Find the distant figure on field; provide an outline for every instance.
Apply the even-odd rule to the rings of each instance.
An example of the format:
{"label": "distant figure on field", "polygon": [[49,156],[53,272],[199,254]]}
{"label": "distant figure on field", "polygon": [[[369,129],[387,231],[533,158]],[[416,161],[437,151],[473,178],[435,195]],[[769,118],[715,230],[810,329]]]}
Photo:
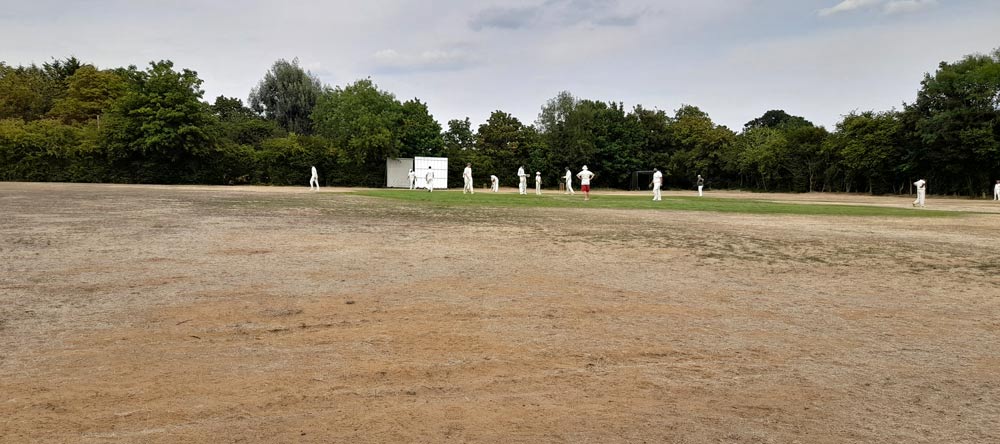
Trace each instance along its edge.
{"label": "distant figure on field", "polygon": [[566,167],[565,176],[564,178],[566,190],[563,194],[575,194],[572,187],[572,173],[569,167]]}
{"label": "distant figure on field", "polygon": [[425,176],[426,186],[427,190],[430,192],[434,191],[433,190],[434,173],[432,167],[433,166],[428,166],[428,169]]}
{"label": "distant figure on field", "polygon": [[472,173],[471,164],[472,163],[468,163],[463,171],[463,175],[464,185],[463,194],[469,193],[474,194]]}
{"label": "distant figure on field", "polygon": [[536,195],[540,195],[542,194],[541,189],[542,180],[540,172],[536,172],[535,181],[535,187]]}
{"label": "distant figure on field", "polygon": [[589,171],[587,166],[584,165],[579,173],[577,173],[577,177],[581,180],[581,190],[585,195],[585,201],[589,201],[590,183],[591,179],[595,176],[595,173]]}
{"label": "distant figure on field", "polygon": [[652,178],[651,187],[652,185],[654,195],[652,201],[662,201],[661,190],[662,181],[663,175],[658,168],[654,168],[654,172]]}
{"label": "distant figure on field", "polygon": [[416,175],[413,169],[411,168],[408,173],[409,187],[410,191],[415,189]]}
{"label": "distant figure on field", "polygon": [[490,176],[491,186],[491,191],[495,193],[498,192],[499,180],[497,176],[493,175]]}
{"label": "distant figure on field", "polygon": [[519,179],[519,194],[526,195],[526,183],[527,185],[526,178],[527,177],[522,164],[518,170],[517,175]]}
{"label": "distant figure on field", "polygon": [[699,174],[697,177],[696,181],[698,193],[699,197],[703,196],[703,191],[704,181],[703,177]]}
{"label": "distant figure on field", "polygon": [[913,204],[914,207],[925,207],[926,182],[924,179],[919,179],[918,181],[914,182],[914,186],[916,186],[917,192],[917,197]]}
{"label": "distant figure on field", "polygon": [[1000,180],[997,180],[995,185],[994,188],[994,200],[1000,200]]}
{"label": "distant figure on field", "polygon": [[319,191],[318,174],[317,170],[315,166],[312,166],[311,168],[310,189],[310,191],[314,189],[313,187],[315,186],[315,190]]}

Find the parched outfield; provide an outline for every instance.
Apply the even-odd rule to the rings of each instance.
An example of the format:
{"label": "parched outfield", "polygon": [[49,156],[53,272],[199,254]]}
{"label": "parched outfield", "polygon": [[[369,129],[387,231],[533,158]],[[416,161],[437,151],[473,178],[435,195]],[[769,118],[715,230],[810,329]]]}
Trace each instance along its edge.
{"label": "parched outfield", "polygon": [[714,193],[700,201],[686,193],[665,193],[663,203],[648,202],[647,195],[597,193],[589,204],[551,191],[542,197],[487,193],[329,190],[311,194],[306,188],[132,186],[0,183],[0,442],[165,443],[210,442],[752,442],[756,443],[929,442],[1000,442],[1000,203],[929,198],[927,210],[911,209],[907,197]]}

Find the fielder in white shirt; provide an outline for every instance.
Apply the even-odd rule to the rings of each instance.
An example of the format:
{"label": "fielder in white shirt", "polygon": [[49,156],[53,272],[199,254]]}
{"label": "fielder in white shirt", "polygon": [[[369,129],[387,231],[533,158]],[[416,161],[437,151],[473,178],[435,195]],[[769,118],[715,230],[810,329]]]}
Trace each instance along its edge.
{"label": "fielder in white shirt", "polygon": [[577,173],[577,177],[581,180],[581,190],[585,195],[585,201],[589,201],[590,183],[591,179],[596,175],[593,172],[589,171],[587,166],[585,164],[579,173]]}
{"label": "fielder in white shirt", "polygon": [[526,195],[526,179],[527,175],[525,173],[524,168],[522,165],[518,170],[517,175],[519,179],[519,194]]}
{"label": "fielder in white shirt", "polygon": [[563,194],[575,194],[572,187],[572,173],[569,167],[567,167],[566,170],[564,179],[565,183],[566,190]]}
{"label": "fielder in white shirt", "polygon": [[542,194],[541,189],[541,185],[542,181],[541,174],[540,172],[536,172],[535,181],[535,187],[536,195],[540,195]]}
{"label": "fielder in white shirt", "polygon": [[464,185],[463,194],[469,193],[474,194],[472,174],[471,163],[467,163],[467,164],[463,172]]}
{"label": "fielder in white shirt", "polygon": [[1000,180],[996,180],[996,184],[994,187],[994,200],[1000,200]]}
{"label": "fielder in white shirt", "polygon": [[318,174],[317,170],[315,166],[312,166],[311,168],[310,189],[310,191],[314,189],[313,187],[315,186],[315,190],[319,190],[318,178]]}
{"label": "fielder in white shirt", "polygon": [[426,175],[425,174],[426,187],[429,192],[432,192],[433,190],[434,173],[432,169],[432,166],[428,166],[428,169]]}
{"label": "fielder in white shirt", "polygon": [[654,191],[653,201],[662,201],[661,191],[662,179],[663,176],[659,169],[654,168],[654,172],[651,184]]}
{"label": "fielder in white shirt", "polygon": [[920,179],[914,183],[917,189],[917,199],[913,202],[913,206],[925,207],[926,180]]}
{"label": "fielder in white shirt", "polygon": [[498,190],[499,180],[497,176],[493,175],[490,176],[491,186],[491,191],[495,193],[499,191]]}
{"label": "fielder in white shirt", "polygon": [[409,189],[414,191],[415,187],[416,175],[412,167],[409,171],[408,175],[409,183]]}

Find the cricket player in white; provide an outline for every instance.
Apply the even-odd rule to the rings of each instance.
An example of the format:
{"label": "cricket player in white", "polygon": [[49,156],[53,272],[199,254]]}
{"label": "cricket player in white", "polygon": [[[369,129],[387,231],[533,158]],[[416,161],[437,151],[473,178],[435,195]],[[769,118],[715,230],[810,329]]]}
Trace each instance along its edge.
{"label": "cricket player in white", "polygon": [[433,190],[434,173],[432,167],[433,166],[428,166],[428,169],[426,175],[425,174],[426,187],[429,192],[432,192]]}
{"label": "cricket player in white", "polygon": [[583,191],[585,195],[585,201],[589,201],[590,181],[595,175],[593,172],[589,171],[587,165],[582,166],[582,171],[577,174],[577,176],[581,181],[581,191]]}
{"label": "cricket player in white", "polygon": [[572,187],[572,173],[569,167],[566,168],[565,176],[564,181],[565,179],[565,184],[566,190],[563,194],[575,194]]}
{"label": "cricket player in white", "polygon": [[463,175],[464,185],[463,194],[469,193],[474,194],[472,174],[471,163],[468,163],[463,171]]}
{"label": "cricket player in white", "polygon": [[994,188],[994,200],[1000,200],[1000,180],[997,180],[995,185]]}
{"label": "cricket player in white", "polygon": [[312,166],[311,168],[310,189],[310,191],[314,189],[313,187],[315,186],[315,190],[319,190],[318,178],[318,174],[317,170],[315,166]]}
{"label": "cricket player in white", "polygon": [[652,179],[652,185],[654,192],[653,201],[662,201],[661,191],[662,179],[663,176],[659,169],[654,168],[654,173]]}
{"label": "cricket player in white", "polygon": [[536,172],[535,181],[535,187],[536,195],[540,195],[542,194],[541,189],[541,185],[542,181],[541,174],[540,172]]}
{"label": "cricket player in white", "polygon": [[920,179],[914,183],[917,189],[917,199],[913,202],[913,206],[925,207],[926,180]]}
{"label": "cricket player in white", "polygon": [[696,181],[699,197],[703,196],[703,192],[704,180],[701,175],[697,175],[697,179]]}
{"label": "cricket player in white", "polygon": [[525,173],[524,168],[522,165],[518,170],[517,175],[519,179],[519,194],[526,195],[526,179],[527,175]]}
{"label": "cricket player in white", "polygon": [[491,186],[491,191],[495,193],[498,192],[499,181],[497,176],[493,175],[490,176]]}
{"label": "cricket player in white", "polygon": [[416,175],[412,167],[409,171],[408,175],[409,183],[409,189],[414,191],[415,187]]}

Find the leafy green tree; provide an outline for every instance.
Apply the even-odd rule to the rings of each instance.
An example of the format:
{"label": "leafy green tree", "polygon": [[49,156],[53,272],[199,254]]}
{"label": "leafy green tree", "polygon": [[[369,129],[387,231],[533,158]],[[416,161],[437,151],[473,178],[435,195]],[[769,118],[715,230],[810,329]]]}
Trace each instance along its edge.
{"label": "leafy green tree", "polygon": [[275,62],[271,68],[250,94],[248,103],[253,110],[276,122],[287,131],[302,134],[311,134],[313,129],[310,117],[319,97],[324,91],[319,79],[298,65],[298,59],[294,59],[290,62],[282,59]]}
{"label": "leafy green tree", "polygon": [[533,169],[529,162],[531,152],[540,141],[538,133],[531,127],[525,126],[515,117],[505,112],[499,110],[492,112],[485,123],[479,126],[476,136],[476,150],[492,162],[493,168],[489,171],[484,171],[485,174],[496,174],[503,185],[516,185],[518,180],[515,174],[519,166],[524,165],[526,170]]}
{"label": "leafy green tree", "polygon": [[756,128],[764,127],[771,128],[777,128],[799,126],[815,126],[803,117],[790,115],[783,110],[769,110],[760,117],[750,121],[744,125],[744,131]]}
{"label": "leafy green tree", "polygon": [[219,122],[220,136],[222,141],[230,141],[239,145],[247,145],[252,147],[259,148],[262,142],[269,138],[285,136],[284,130],[279,127],[274,121],[266,120],[244,105],[241,99],[218,96],[211,107],[211,111]]}
{"label": "leafy green tree", "polygon": [[694,106],[684,105],[676,111],[671,126],[671,132],[674,140],[673,144],[677,149],[671,159],[667,176],[674,179],[676,184],[688,188],[694,186],[697,175],[701,175],[714,183],[723,172],[723,162],[721,156],[727,152],[727,146],[733,142],[735,135],[732,131],[723,126],[716,125],[705,112]]}
{"label": "leafy green tree", "polygon": [[106,147],[110,159],[115,162],[122,174],[119,180],[144,183],[174,183],[195,181],[200,162],[210,155],[216,144],[211,128],[216,124],[207,104],[200,102],[203,92],[200,88],[202,81],[192,70],[175,71],[171,61],[151,62],[147,71],[131,71],[129,89],[114,105],[108,113],[107,123],[104,127]]}
{"label": "leafy green tree", "polygon": [[87,64],[80,67],[70,76],[65,80],[68,86],[66,93],[62,98],[55,100],[52,109],[48,112],[48,116],[59,119],[66,123],[78,123],[97,118],[110,108],[115,101],[126,92],[126,81],[112,71],[101,71],[92,65]]}
{"label": "leafy green tree", "polygon": [[385,183],[385,159],[399,156],[401,150],[400,129],[403,113],[401,104],[391,93],[380,90],[371,80],[363,79],[344,87],[326,91],[319,99],[312,117],[318,134],[330,140],[332,144],[342,151],[342,161],[348,163],[354,173],[351,179],[368,186],[379,186]]}
{"label": "leafy green tree", "polygon": [[926,74],[915,103],[906,106],[904,121],[913,123],[908,129],[909,136],[920,143],[912,146],[917,152],[907,156],[907,164],[903,167],[912,177],[927,176],[934,191],[944,193],[960,192],[970,195],[976,195],[989,188],[994,178],[1000,176],[1000,48],[988,55],[970,55],[955,63],[942,62],[934,74]]}
{"label": "leafy green tree", "polygon": [[849,180],[854,180],[866,187],[869,193],[877,193],[892,189],[892,181],[895,176],[894,171],[902,156],[898,141],[901,129],[898,113],[893,111],[877,113],[872,111],[859,113],[851,113],[838,123],[834,142],[839,148]]}
{"label": "leafy green tree", "polygon": [[438,156],[443,154],[444,142],[442,138],[442,127],[429,112],[427,105],[415,98],[401,104],[401,121],[398,129],[400,144],[400,157],[427,156]]}

